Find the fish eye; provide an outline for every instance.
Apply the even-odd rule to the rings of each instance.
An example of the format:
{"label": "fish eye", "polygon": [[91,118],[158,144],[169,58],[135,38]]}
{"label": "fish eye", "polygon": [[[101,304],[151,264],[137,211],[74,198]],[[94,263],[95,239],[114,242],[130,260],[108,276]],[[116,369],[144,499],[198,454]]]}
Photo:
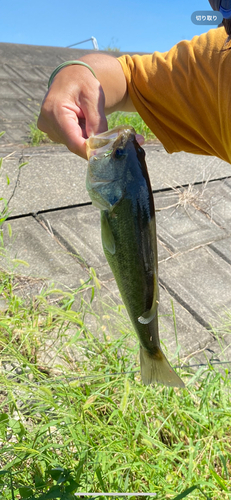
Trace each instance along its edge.
{"label": "fish eye", "polygon": [[121,157],[125,156],[124,150],[121,148],[117,148],[115,151],[114,156],[117,158],[123,158]]}

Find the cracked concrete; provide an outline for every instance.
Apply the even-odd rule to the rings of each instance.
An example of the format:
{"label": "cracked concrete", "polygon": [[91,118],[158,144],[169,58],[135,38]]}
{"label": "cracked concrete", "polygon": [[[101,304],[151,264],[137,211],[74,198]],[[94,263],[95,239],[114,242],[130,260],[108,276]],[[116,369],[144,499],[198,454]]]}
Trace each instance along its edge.
{"label": "cracked concrete", "polygon": [[[176,340],[174,331],[173,310],[176,318],[178,337],[182,356],[187,357],[192,364],[199,360],[217,358],[219,345],[210,330],[211,325],[219,324],[220,316],[231,304],[230,282],[231,278],[231,269],[227,253],[229,240],[231,236],[229,228],[231,184],[228,177],[224,180],[211,180],[205,184],[202,176],[200,183],[196,185],[190,184],[184,188],[175,186],[172,178],[173,189],[164,188],[165,177],[159,177],[159,189],[154,189],[157,221],[160,286],[160,335],[172,355],[176,352]],[[49,146],[36,150],[36,161],[41,170],[39,174],[33,166],[33,152],[29,164],[21,169],[20,180],[16,187],[16,163],[10,172],[13,160],[7,160],[6,173],[14,173],[15,183],[8,187],[14,195],[10,204],[12,211],[10,219],[14,239],[6,238],[6,245],[10,255],[29,262],[29,268],[19,267],[20,271],[30,276],[44,277],[65,287],[75,288],[79,286],[81,280],[88,279],[90,266],[94,268],[103,286],[103,297],[112,297],[116,304],[120,302],[118,290],[103,253],[101,244],[99,211],[91,205],[85,187],[86,162],[77,158],[62,147],[56,148]],[[62,182],[57,174],[51,197],[41,186],[39,179],[46,175],[47,158],[52,168],[62,168],[61,174],[64,180],[71,177],[70,162],[73,161],[75,185],[71,185],[69,193],[73,204],[64,206],[58,204],[60,198],[55,196]],[[164,173],[166,153],[148,145],[147,150],[147,162],[152,179],[157,179],[161,161]],[[23,193],[27,192],[30,185],[32,190],[41,189],[40,196],[25,196],[24,206],[21,202]],[[229,359],[230,348],[228,343],[219,359]],[[176,162],[177,156],[172,156],[172,171],[175,177],[178,166]],[[29,169],[30,183],[27,175],[21,176],[24,168]],[[206,159],[201,157],[201,173],[205,167]],[[50,208],[52,195],[57,206]],[[221,163],[221,172],[227,168],[226,164]],[[185,155],[185,163],[193,160]],[[17,163],[22,159],[18,153]]]}
{"label": "cracked concrete", "polygon": [[[0,44],[0,58],[3,63],[0,70],[1,89],[0,94],[0,127],[6,126],[6,133],[0,140],[0,156],[4,157],[0,180],[0,194],[9,202],[10,214],[8,221],[13,229],[11,239],[5,223],[5,243],[9,255],[27,261],[30,267],[19,266],[18,270],[28,277],[44,278],[61,286],[75,288],[79,286],[80,280],[88,279],[90,267],[94,267],[102,285],[102,293],[105,300],[111,299],[117,303],[121,302],[118,290],[102,250],[100,231],[99,211],[92,206],[85,186],[86,162],[72,154],[64,146],[49,144],[35,149],[22,144],[25,137],[27,125],[45,93],[48,78],[52,70],[63,60],[77,57],[86,51],[40,47],[12,46],[8,44]],[[228,335],[223,332],[221,318],[231,306],[231,231],[230,227],[231,209],[231,166],[216,158],[197,156],[184,153],[168,155],[159,142],[145,145],[146,159],[155,200],[157,220],[160,288],[160,336],[172,355],[176,354],[175,320],[182,357],[193,365],[206,359],[225,361],[231,359],[231,349]],[[210,324],[219,326],[219,340],[215,337]],[[23,161],[28,163],[19,170],[19,166]]]}

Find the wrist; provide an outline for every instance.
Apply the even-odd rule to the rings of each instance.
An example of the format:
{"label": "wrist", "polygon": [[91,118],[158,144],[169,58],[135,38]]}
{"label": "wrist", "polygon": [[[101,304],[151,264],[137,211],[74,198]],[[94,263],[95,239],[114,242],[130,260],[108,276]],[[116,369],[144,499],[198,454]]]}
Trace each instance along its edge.
{"label": "wrist", "polygon": [[91,67],[91,66],[86,63],[86,62],[78,60],[74,60],[70,61],[67,61],[62,63],[57,67],[55,68],[50,77],[48,83],[48,90],[51,84],[52,84],[53,80],[59,71],[65,67],[69,66],[76,65],[82,66],[88,68],[94,76],[96,78],[95,72],[94,71]]}

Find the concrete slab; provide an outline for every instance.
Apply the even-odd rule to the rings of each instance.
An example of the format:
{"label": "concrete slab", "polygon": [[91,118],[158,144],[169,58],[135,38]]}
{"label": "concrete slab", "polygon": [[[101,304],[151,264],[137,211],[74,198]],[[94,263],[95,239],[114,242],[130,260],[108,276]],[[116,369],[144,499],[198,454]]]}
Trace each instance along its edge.
{"label": "concrete slab", "polygon": [[157,149],[154,155],[152,143],[145,146],[146,156],[146,161],[152,186],[154,190],[170,188],[177,186],[182,186],[190,184],[205,182],[214,179],[219,179],[225,177],[229,177],[231,174],[231,165],[217,158],[208,156],[197,155],[193,155],[185,152],[169,154],[165,151],[163,147]]}
{"label": "concrete slab", "polygon": [[[191,364],[200,351],[206,350],[206,349],[213,340],[210,332],[196,320],[186,308],[182,305],[164,288],[160,285],[159,323],[160,331],[160,336],[163,343],[174,358],[176,363],[176,350],[179,349],[179,354],[182,361],[184,360],[184,357],[189,356],[190,362]],[[176,331],[175,333],[174,318],[176,323]]]}
{"label": "concrete slab", "polygon": [[[37,148],[33,148],[32,157],[30,152],[25,149],[22,150],[23,156],[20,152],[4,160],[0,182],[0,192],[7,193],[7,199],[11,196],[14,190],[17,177],[19,172],[20,178],[20,183],[18,183],[15,193],[10,205],[12,215],[28,214],[44,210],[88,202],[90,201],[86,190],[85,183],[87,163],[86,161],[68,152],[66,148],[58,147],[53,149],[52,156],[49,152],[52,148],[48,149],[48,153],[42,154],[37,153]],[[25,161],[29,161],[28,165],[25,166],[18,172],[18,165]],[[11,183],[8,187],[6,174],[11,181]]]}
{"label": "concrete slab", "polygon": [[[166,195],[160,194],[155,196],[157,211],[158,237],[171,251],[175,253],[188,250],[201,245],[209,244],[227,237],[231,232],[231,228],[226,219],[222,217],[222,211],[217,216],[217,221],[219,218],[219,226],[215,219],[215,210],[211,210],[206,211],[199,206],[204,206],[204,201],[197,199],[193,207],[189,202],[185,207],[177,204],[180,203],[179,196],[172,193]],[[220,199],[223,211],[231,209],[231,199],[225,198]],[[217,196],[220,196],[221,189],[217,185]],[[207,188],[208,192],[210,191],[210,184]],[[212,185],[212,193],[214,188]]]}
{"label": "concrete slab", "polygon": [[[16,120],[23,120],[23,121],[27,128],[27,132],[29,130],[28,123],[32,122],[34,118],[34,114],[38,114],[40,108],[40,104],[37,100],[27,99],[23,101],[14,99],[2,99],[1,102],[2,106],[0,112],[0,119],[2,122],[3,129],[7,122],[13,124],[12,116]],[[17,127],[18,129],[18,124]]]}
{"label": "concrete slab", "polygon": [[[60,282],[64,285],[75,288],[80,285],[80,279],[87,280],[88,274],[78,263],[76,258],[72,257],[65,248],[58,244],[56,239],[40,224],[32,217],[26,217],[21,220],[15,220],[10,222],[12,229],[12,238],[8,238],[7,227],[5,224],[4,238],[5,246],[9,259],[2,259],[2,264],[10,266],[10,269],[16,265],[17,271],[23,275],[31,277],[46,278],[50,281],[58,283]],[[12,259],[19,259],[25,261],[28,265],[28,267],[22,264],[13,264]]]}
{"label": "concrete slab", "polygon": [[[79,207],[47,213],[44,216],[52,228],[58,233],[59,233],[66,242],[67,246],[71,245],[78,254],[82,255],[88,264],[89,267],[94,267],[99,274],[100,278],[103,280],[105,274],[108,275],[108,265],[102,249],[100,223],[100,214],[99,210],[91,205],[87,206]],[[169,254],[165,247],[160,245],[159,254],[162,259],[167,258]]]}
{"label": "concrete slab", "polygon": [[[23,168],[20,173],[20,188],[17,189],[12,201],[19,207],[17,215],[27,211],[36,212],[40,210],[48,210],[57,206],[57,199],[62,206],[89,201],[88,195],[85,189],[86,162],[80,160],[74,155],[68,153],[62,148],[58,155],[53,154],[51,163],[49,154],[45,157],[46,148],[43,148],[43,155],[33,156],[32,159],[34,167],[30,173],[29,165]],[[218,226],[203,213],[191,206],[187,207],[187,211],[182,207],[170,206],[178,204],[179,196],[174,193],[170,197],[169,192],[155,195],[156,208],[168,208],[157,213],[158,233],[160,239],[159,252],[160,260],[163,264],[161,269],[165,269],[168,261],[173,259],[171,254],[190,250],[195,247],[226,238],[228,234],[220,217],[223,226]],[[78,253],[84,256],[90,266],[96,267],[97,270],[105,265],[107,261],[101,261],[98,256],[101,248],[99,225],[99,215],[98,210],[91,207],[86,207],[80,210],[76,209],[59,211],[45,215],[47,219],[56,232],[60,234],[65,241],[72,244]],[[229,185],[210,183],[204,191],[202,196],[207,196],[206,202],[216,195],[223,207],[223,212],[229,210]],[[167,271],[171,279],[166,281],[165,276],[166,270],[163,275],[163,281],[171,290],[175,290],[177,295],[185,297],[184,293],[180,293],[172,282],[176,273],[174,261],[170,268],[173,269],[173,276]],[[12,189],[16,181],[15,160],[7,159],[8,176],[12,179]],[[43,165],[48,173],[49,184],[44,177],[44,168],[40,174],[41,158],[43,159]],[[211,310],[205,304],[201,317],[205,314],[208,322]],[[216,200],[213,210],[213,214],[220,215],[222,211]],[[188,280],[192,283],[187,262],[187,272]],[[226,301],[221,300],[228,305],[227,287],[225,287]],[[76,177],[82,181],[76,187]],[[88,234],[93,235],[90,244],[88,240]],[[10,189],[5,180],[4,190]],[[36,171],[36,185],[32,180]],[[196,287],[191,293],[197,296]],[[190,310],[190,300],[186,301]],[[176,279],[182,283],[181,277]],[[78,198],[75,196],[78,191]],[[214,287],[214,282],[210,285]],[[61,175],[60,179],[57,173]],[[37,186],[41,188],[36,190]],[[93,249],[91,246],[93,240]]]}
{"label": "concrete slab", "polygon": [[[7,237],[7,224],[4,229],[6,246],[9,257],[23,259],[29,263],[29,268],[19,265],[18,270],[26,276],[44,277],[62,287],[78,287],[81,278],[85,280],[89,277],[88,266],[95,267],[101,282],[101,296],[105,302],[113,300],[117,304],[121,302],[117,286],[104,256],[101,243],[99,211],[91,206],[85,183],[87,163],[59,145],[50,145],[34,148],[15,145],[28,140],[28,126],[39,106],[47,87],[47,81],[53,69],[62,61],[76,59],[92,50],[85,50],[50,47],[40,47],[0,43],[0,130],[7,130],[0,142],[0,157],[15,153],[3,161],[0,180],[0,196],[10,199],[12,238]],[[190,363],[207,359],[231,359],[231,350],[228,335],[218,342],[207,328],[210,321],[214,324],[226,307],[230,308],[231,253],[230,249],[231,233],[230,227],[231,209],[231,166],[216,158],[192,155],[185,153],[169,155],[158,141],[145,145],[146,157],[157,210],[157,223],[160,276],[160,305],[159,310],[161,339],[168,348],[170,359],[176,355],[176,343],[173,310],[176,322],[178,340],[182,353]],[[100,334],[101,328],[96,330],[90,313],[87,320],[90,328]],[[100,301],[93,302],[94,309],[100,312]],[[29,164],[19,171],[18,166],[24,160]],[[27,216],[37,213],[35,217]],[[32,290],[37,289],[34,283]]]}
{"label": "concrete slab", "polygon": [[[33,71],[31,71],[30,67],[21,65],[21,67],[16,66],[12,66],[8,65],[4,65],[5,75],[8,71],[13,80],[15,81],[34,82],[39,82],[44,84],[42,85],[45,85],[49,78],[50,74],[50,67],[42,66],[37,66],[33,65]],[[0,79],[1,77],[1,72],[0,74]]]}
{"label": "concrete slab", "polygon": [[75,248],[77,253],[83,256],[89,267],[94,267],[103,280],[103,270],[106,266],[106,273],[108,273],[108,269],[107,262],[102,250],[100,227],[100,211],[91,206],[85,206],[87,207],[75,208],[46,214],[46,218],[50,224],[64,239],[68,244]]}
{"label": "concrete slab", "polygon": [[229,178],[222,181],[215,181],[207,184],[205,188],[202,186],[198,186],[198,191],[202,193],[200,198],[201,202],[198,209],[205,210],[209,217],[212,222],[225,228],[229,231],[231,219],[231,183]]}
{"label": "concrete slab", "polygon": [[33,116],[31,114],[31,119],[25,118],[24,117],[23,124],[22,124],[13,120],[3,119],[0,120],[0,132],[4,131],[5,133],[1,138],[1,143],[6,144],[11,144],[13,148],[17,144],[28,143],[29,124],[33,120]]}
{"label": "concrete slab", "polygon": [[[208,325],[220,312],[221,307],[229,307],[231,303],[230,283],[231,277],[231,270],[229,265],[217,257],[210,249],[200,248],[196,250],[191,249],[182,252],[179,257],[172,256],[165,247],[159,244],[159,271],[160,281],[173,296],[204,326]],[[67,243],[75,248],[76,252],[83,256],[89,266],[95,268],[101,280],[107,278],[109,269],[101,246],[99,211],[92,206],[84,207],[46,214],[46,218],[51,226],[60,234]],[[156,229],[159,235],[159,224]]]}
{"label": "concrete slab", "polygon": [[44,96],[47,91],[47,81],[46,83],[45,78],[44,76],[43,82],[34,81],[32,86],[32,82],[27,82],[23,81],[17,82],[14,83],[15,87],[17,87],[17,91],[20,97],[24,98],[24,96],[30,97],[32,99],[38,99],[41,103]]}
{"label": "concrete slab", "polygon": [[230,237],[220,241],[215,242],[210,245],[209,245],[212,250],[229,264],[231,265],[231,239]]}
{"label": "concrete slab", "polygon": [[[64,61],[76,59],[90,52],[94,52],[93,48],[88,50],[84,49],[74,48],[43,46],[30,45],[22,44],[0,43],[0,59],[2,63],[20,67],[21,66],[29,67],[38,66],[45,66],[54,67]],[[112,55],[118,56],[122,53],[112,52]]]}
{"label": "concrete slab", "polygon": [[[104,256],[100,236],[100,226],[98,210],[93,207],[86,207],[73,209],[51,214],[46,219],[48,231],[32,217],[26,217],[22,219],[11,221],[13,236],[10,240],[5,229],[5,241],[8,254],[11,258],[23,259],[28,262],[29,268],[19,264],[18,269],[24,276],[35,277],[45,277],[62,287],[78,288],[81,279],[87,280],[89,275],[87,271],[83,269],[76,258],[71,256],[70,249],[81,254],[88,262],[88,266],[93,265],[97,271],[102,287],[99,300],[112,301],[117,304],[122,303],[116,283]],[[190,313],[161,286],[160,291],[160,306],[159,310],[160,322],[160,333],[163,344],[167,347],[170,359],[174,358],[177,348],[173,315],[173,309],[177,328],[178,343],[181,349],[181,355],[187,355],[203,348],[211,341],[211,334],[192,317]],[[92,308],[98,312],[101,306],[96,299]],[[91,317],[88,322],[88,327],[95,328]],[[58,226],[58,235],[55,231]],[[76,221],[76,227],[72,222]],[[120,332],[114,332],[116,336]]]}
{"label": "concrete slab", "polygon": [[14,80],[17,76],[20,80],[20,78],[10,66],[6,64],[1,64],[0,69],[0,79],[3,80],[10,80],[8,79]]}
{"label": "concrete slab", "polygon": [[209,248],[198,248],[190,252],[186,251],[176,257],[160,262],[159,269],[160,281],[166,288],[201,324],[205,326],[212,322],[213,326],[222,315],[226,309],[231,307],[231,293],[230,289],[231,275],[231,270],[230,265]]}
{"label": "concrete slab", "polygon": [[[58,145],[51,146],[34,148],[17,148],[14,154],[3,162],[2,175],[0,182],[0,193],[6,189],[5,179],[6,174],[12,182],[7,188],[10,197],[14,189],[14,183],[18,173],[18,166],[22,159],[29,162],[20,173],[20,180],[11,203],[12,215],[28,214],[53,208],[89,203],[90,199],[85,186],[86,178],[87,162],[68,151],[65,147]],[[176,156],[167,154],[159,143],[145,146],[148,169],[153,190],[157,191],[164,189],[170,185],[174,187],[179,185],[177,180],[181,179],[180,185],[193,183],[196,175],[197,181],[204,181],[205,172],[213,179],[229,175],[231,171],[229,164],[218,159],[201,156],[194,158],[195,164],[193,170],[191,164],[193,156],[183,152]],[[165,198],[165,204],[172,205],[177,202],[177,197],[174,197],[175,193],[171,192]],[[17,131],[11,126],[10,130],[12,138]],[[2,154],[12,152],[9,147],[4,153],[4,145],[2,145]],[[172,213],[173,207],[166,214],[166,219]],[[210,170],[211,160],[213,165]],[[178,224],[178,218],[175,223]]]}
{"label": "concrete slab", "polygon": [[6,81],[2,80],[1,82],[0,91],[0,99],[21,98],[28,96],[28,94],[20,88],[17,84],[12,81]]}

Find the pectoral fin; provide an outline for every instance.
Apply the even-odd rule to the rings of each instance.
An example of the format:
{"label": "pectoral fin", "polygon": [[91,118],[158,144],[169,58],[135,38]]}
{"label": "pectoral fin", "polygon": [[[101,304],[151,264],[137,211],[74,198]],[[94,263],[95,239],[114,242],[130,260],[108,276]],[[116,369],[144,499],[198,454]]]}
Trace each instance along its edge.
{"label": "pectoral fin", "polygon": [[147,324],[151,322],[157,313],[158,303],[159,294],[158,291],[158,287],[157,276],[155,272],[154,274],[153,293],[153,300],[152,305],[150,310],[148,310],[142,314],[143,315],[139,317],[138,320],[141,324]]}
{"label": "pectoral fin", "polygon": [[101,211],[101,234],[103,246],[113,255],[115,254],[115,242],[114,237],[109,224],[107,216],[105,212],[106,211]]}

